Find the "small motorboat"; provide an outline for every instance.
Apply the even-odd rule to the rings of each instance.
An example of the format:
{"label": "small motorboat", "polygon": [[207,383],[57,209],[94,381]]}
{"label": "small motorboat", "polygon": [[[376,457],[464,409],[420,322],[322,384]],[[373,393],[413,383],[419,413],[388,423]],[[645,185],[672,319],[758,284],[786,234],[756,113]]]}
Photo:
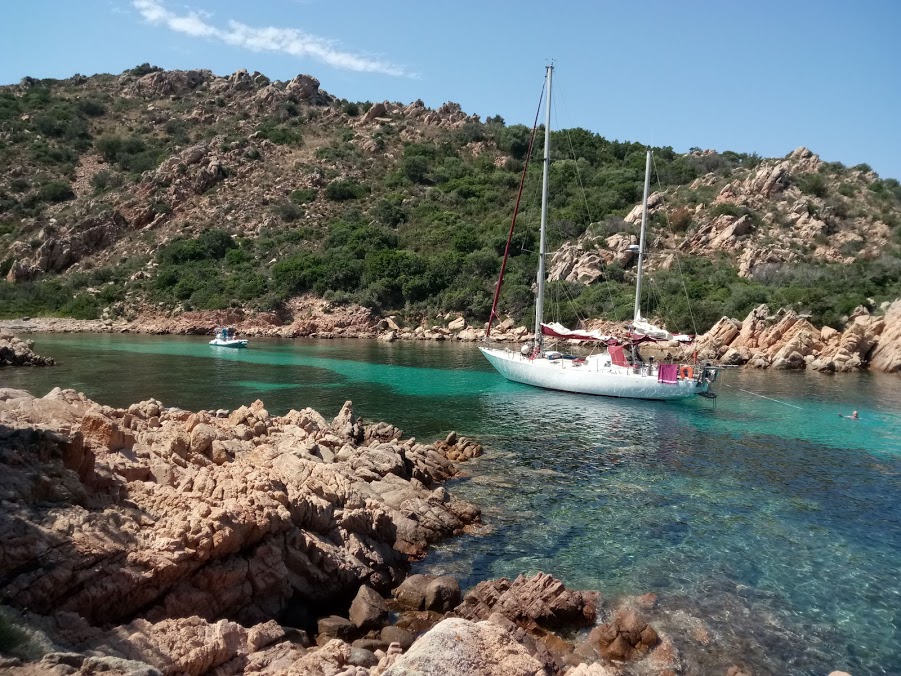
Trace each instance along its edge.
{"label": "small motorboat", "polygon": [[246,348],[249,340],[236,338],[235,329],[231,327],[224,327],[217,330],[214,339],[208,342],[211,346],[215,346],[233,348]]}

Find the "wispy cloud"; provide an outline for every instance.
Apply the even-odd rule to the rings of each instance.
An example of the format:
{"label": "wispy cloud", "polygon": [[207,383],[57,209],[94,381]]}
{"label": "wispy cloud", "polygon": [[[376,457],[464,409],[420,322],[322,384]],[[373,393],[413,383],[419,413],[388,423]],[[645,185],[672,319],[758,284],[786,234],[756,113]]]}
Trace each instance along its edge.
{"label": "wispy cloud", "polygon": [[209,15],[195,11],[186,11],[183,15],[168,10],[160,0],[133,0],[132,4],[142,17],[151,24],[164,26],[173,31],[194,37],[218,40],[232,46],[248,49],[257,52],[276,52],[304,58],[310,58],[340,69],[360,72],[377,73],[395,76],[412,76],[400,66],[364,55],[346,51],[335,41],[308,34],[293,28],[255,27],[233,20],[228,21],[225,28],[212,24]]}

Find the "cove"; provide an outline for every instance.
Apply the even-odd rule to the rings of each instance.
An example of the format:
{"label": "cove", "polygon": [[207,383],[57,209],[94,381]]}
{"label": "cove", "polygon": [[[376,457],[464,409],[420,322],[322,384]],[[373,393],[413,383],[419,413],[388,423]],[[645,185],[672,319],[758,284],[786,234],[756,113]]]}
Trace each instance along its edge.
{"label": "cove", "polygon": [[[701,399],[678,403],[632,402],[546,392],[510,383],[498,376],[471,345],[361,341],[253,341],[248,351],[226,353],[207,346],[205,338],[91,334],[36,336],[36,350],[59,361],[59,367],[0,371],[1,384],[43,394],[54,386],[72,387],[101,402],[120,407],[152,396],[173,407],[231,409],[260,397],[274,414],[310,405],[330,417],[347,398],[365,419],[389,421],[427,441],[454,429],[484,443],[487,455],[465,467],[468,474],[447,488],[484,509],[485,533],[457,538],[436,548],[417,570],[454,574],[464,586],[492,577],[547,570],[575,588],[599,589],[608,596],[657,592],[666,611],[700,616],[717,634],[745,637],[748,664],[763,673],[825,673],[839,667],[857,675],[901,672],[901,580],[901,378],[876,374],[827,375],[783,372],[728,371],[720,387],[716,407]],[[854,408],[862,413],[859,422],[838,417]],[[789,406],[744,393],[743,389],[793,404]]]}

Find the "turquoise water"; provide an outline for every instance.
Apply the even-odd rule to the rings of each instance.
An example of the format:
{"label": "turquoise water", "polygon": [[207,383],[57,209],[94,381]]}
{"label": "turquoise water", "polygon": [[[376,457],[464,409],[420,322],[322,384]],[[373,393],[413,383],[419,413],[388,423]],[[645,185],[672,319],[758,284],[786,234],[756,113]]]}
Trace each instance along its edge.
{"label": "turquoise water", "polygon": [[[699,616],[738,662],[758,673],[824,674],[835,668],[857,675],[901,673],[901,377],[875,374],[826,375],[729,370],[715,406],[701,399],[677,403],[638,402],[545,392],[503,381],[470,345],[422,343],[383,344],[372,341],[253,341],[250,350],[211,349],[205,338],[98,335],[36,336],[38,352],[59,359],[59,367],[0,371],[0,386],[21,387],[41,395],[54,386],[73,387],[104,403],[121,406],[153,396],[168,405],[197,409],[233,408],[259,397],[274,414],[310,405],[329,417],[349,398],[365,419],[390,421],[412,435],[429,441],[453,429],[482,441],[487,455],[465,467],[467,476],[452,483],[454,493],[483,507],[487,532],[460,537],[440,546],[417,568],[454,574],[467,586],[487,578],[545,569],[575,587],[601,589],[607,597],[656,591],[665,609]],[[859,409],[861,421],[838,417]]]}

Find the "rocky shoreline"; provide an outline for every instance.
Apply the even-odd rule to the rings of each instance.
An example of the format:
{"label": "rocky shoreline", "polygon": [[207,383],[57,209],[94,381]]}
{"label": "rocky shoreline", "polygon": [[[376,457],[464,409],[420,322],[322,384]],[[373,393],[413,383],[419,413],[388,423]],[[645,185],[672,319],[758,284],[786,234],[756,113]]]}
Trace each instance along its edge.
{"label": "rocky shoreline", "polygon": [[[843,372],[867,369],[892,373],[901,371],[901,303],[901,298],[885,306],[882,314],[872,314],[867,308],[859,307],[850,316],[842,332],[827,326],[818,329],[804,316],[785,308],[772,313],[767,305],[757,306],[743,321],[724,317],[690,346],[668,342],[644,345],[641,349],[644,356],[685,361],[701,360],[733,366],[784,369],[810,369],[822,372]],[[32,333],[130,333],[190,335],[212,335],[218,326],[233,325],[240,335],[250,337],[375,339],[386,342],[413,340],[473,342],[484,338],[485,328],[469,326],[464,318],[451,315],[436,318],[435,322],[403,327],[394,317],[373,318],[366,309],[356,306],[334,306],[322,300],[306,299],[295,310],[294,319],[286,322],[269,313],[246,314],[242,311],[220,312],[186,312],[172,316],[148,314],[130,321],[121,319],[83,320],[63,318],[28,318],[17,320],[0,320],[0,351],[5,332]],[[527,328],[507,319],[492,328],[491,341],[521,343],[534,338]],[[615,334],[620,327],[610,322],[594,322],[591,328]]]}
{"label": "rocky shoreline", "polygon": [[140,675],[321,674],[330,676],[497,675],[643,676],[706,673],[750,676],[730,645],[719,645],[700,619],[661,612],[654,594],[607,601],[596,591],[573,591],[548,574],[484,581],[464,593],[453,577],[409,574],[410,564],[440,539],[481,529],[479,508],[453,497],[441,484],[460,473],[457,465],[483,454],[479,444],[454,433],[430,445],[416,442],[388,423],[364,423],[348,401],[331,422],[309,408],[273,417],[260,400],[232,411],[185,411],[149,399],[122,409],[103,406],[74,391],[55,389],[42,398],[20,390],[0,390],[0,671],[13,676],[80,674]]}
{"label": "rocky shoreline", "polygon": [[388,423],[366,424],[354,415],[349,401],[331,422],[309,408],[272,417],[260,401],[230,412],[188,412],[148,400],[120,410],[102,406],[71,390],[56,389],[40,399],[20,390],[0,389],[0,534],[5,544],[0,555],[0,593],[4,617],[24,639],[18,657],[0,660],[4,673],[221,674],[407,674],[411,673],[508,674],[562,673],[575,663],[585,666],[573,674],[616,674],[590,662],[644,656],[662,640],[635,615],[616,615],[582,643],[578,660],[569,656],[576,648],[552,632],[594,624],[599,595],[571,591],[548,575],[484,582],[464,596],[454,578],[406,574],[411,560],[422,557],[431,543],[479,525],[479,509],[453,497],[439,484],[459,472],[454,464],[482,454],[480,445],[452,433],[443,441],[421,445]]}
{"label": "rocky shoreline", "polygon": [[858,307],[852,314],[842,332],[827,326],[818,329],[805,318],[790,310],[782,310],[772,315],[766,305],[757,306],[742,322],[724,317],[697,341],[698,357],[730,365],[747,365],[759,368],[790,369],[810,369],[822,372],[847,372],[868,368],[889,373],[901,371],[901,299],[886,307],[884,315],[873,315],[867,308]]}

